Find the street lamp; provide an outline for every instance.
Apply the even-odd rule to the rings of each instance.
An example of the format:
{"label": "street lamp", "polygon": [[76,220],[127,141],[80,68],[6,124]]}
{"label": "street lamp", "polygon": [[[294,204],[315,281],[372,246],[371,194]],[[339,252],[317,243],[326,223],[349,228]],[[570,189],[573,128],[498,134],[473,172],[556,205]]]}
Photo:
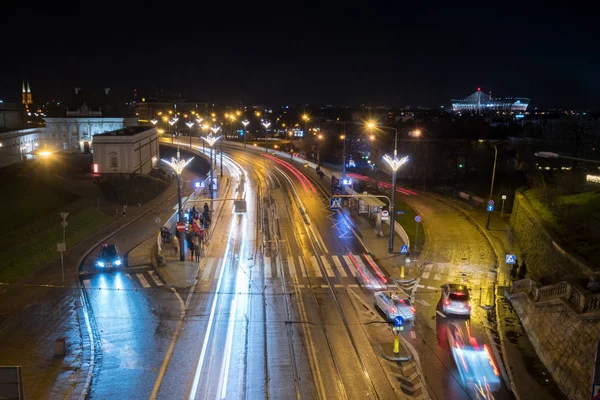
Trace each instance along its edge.
{"label": "street lamp", "polygon": [[320,166],[320,142],[323,138],[323,136],[322,134],[318,134],[317,137],[317,166]]}
{"label": "street lamp", "polygon": [[267,130],[271,123],[267,121],[263,121],[262,124],[265,128],[265,153],[269,152],[268,151],[267,146]]}
{"label": "street lamp", "polygon": [[[182,205],[181,186],[181,174],[185,167],[192,161],[194,157],[187,160],[188,161],[179,159],[179,153],[177,158],[172,158],[170,162],[163,159],[162,161],[169,165],[175,172],[177,177],[178,208],[178,223],[184,222],[184,217]],[[185,261],[184,246],[184,232],[179,232],[180,252],[180,261]]]}
{"label": "street lamp", "polygon": [[[172,127],[178,120],[178,118],[176,117],[172,118],[174,119],[168,120],[169,125]],[[174,143],[174,133],[171,133],[172,137],[172,143]],[[179,147],[178,149],[178,154],[179,152]]]}
{"label": "street lamp", "polygon": [[[491,144],[494,146],[495,153],[493,171],[492,175],[490,192],[488,202],[489,206],[492,198],[494,184],[496,167],[497,159],[498,152],[497,147],[495,144]],[[486,222],[486,229],[489,230],[489,226],[491,214],[489,207],[488,210]]]}
{"label": "street lamp", "polygon": [[212,132],[211,132],[208,137],[202,137],[203,140],[209,144],[210,148],[210,161],[211,165],[210,172],[210,185],[209,183],[210,198],[213,199],[213,145],[222,137],[218,136],[212,136],[220,130],[220,127],[217,126],[210,128]]}
{"label": "street lamp", "polygon": [[[392,158],[386,155],[384,156],[384,160],[389,164],[392,170],[392,189],[390,209],[389,211],[390,217],[389,247],[389,253],[393,253],[394,245],[393,247],[394,238],[395,216],[395,198],[396,172],[404,163],[408,161],[408,155],[400,159],[397,158],[397,147],[398,129],[391,127],[378,127],[381,129],[395,130],[394,151],[394,157]],[[374,129],[378,126],[374,121],[370,121],[366,124],[368,129]]]}
{"label": "street lamp", "polygon": [[194,125],[194,123],[190,121],[191,122],[186,122],[187,127],[188,125],[189,131],[189,138],[190,148],[192,148],[192,137],[191,132],[192,134],[192,128]]}
{"label": "street lamp", "polygon": [[245,149],[247,145],[246,140],[247,133],[246,130],[247,126],[250,122],[247,120],[241,121],[244,127],[244,147]]}
{"label": "street lamp", "polygon": [[544,158],[559,158],[570,159],[580,161],[593,163],[598,164],[600,164],[600,161],[596,160],[586,159],[573,157],[565,156],[560,155],[556,153],[543,151],[541,152],[536,152],[533,154],[537,157]]}
{"label": "street lamp", "polygon": [[155,119],[152,119],[150,122],[155,126],[156,126],[159,121]]}

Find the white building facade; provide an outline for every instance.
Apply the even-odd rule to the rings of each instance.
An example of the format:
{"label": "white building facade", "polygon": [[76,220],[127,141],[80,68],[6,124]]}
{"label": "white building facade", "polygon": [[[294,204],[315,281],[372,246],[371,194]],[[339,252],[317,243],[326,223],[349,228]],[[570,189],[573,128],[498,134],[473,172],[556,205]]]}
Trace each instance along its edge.
{"label": "white building facade", "polygon": [[159,163],[159,151],[158,134],[157,129],[153,127],[133,126],[105,133],[93,135],[93,164],[92,169],[94,173],[104,174],[121,173],[133,173],[148,174],[154,168],[158,167]]}

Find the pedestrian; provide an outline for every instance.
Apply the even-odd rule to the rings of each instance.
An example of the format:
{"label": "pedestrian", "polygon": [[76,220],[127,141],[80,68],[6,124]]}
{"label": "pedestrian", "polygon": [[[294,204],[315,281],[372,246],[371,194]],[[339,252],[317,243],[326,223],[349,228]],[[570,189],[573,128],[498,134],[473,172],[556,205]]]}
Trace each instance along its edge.
{"label": "pedestrian", "polygon": [[200,244],[199,237],[197,234],[194,238],[194,249],[196,256],[196,262],[200,262],[200,253],[201,249]]}
{"label": "pedestrian", "polygon": [[527,275],[527,270],[525,261],[524,260],[521,264],[521,265],[519,268],[518,275],[519,279],[525,279],[526,273]]}
{"label": "pedestrian", "polygon": [[512,280],[515,280],[517,277],[518,268],[518,264],[515,262],[511,267],[510,275]]}
{"label": "pedestrian", "polygon": [[127,205],[128,204],[122,203],[121,207],[122,209],[122,217],[126,217]]}
{"label": "pedestrian", "polygon": [[173,235],[172,239],[172,243],[174,250],[174,254],[176,255],[179,251],[179,240],[177,236],[175,235]]}
{"label": "pedestrian", "polygon": [[193,241],[191,246],[189,246],[190,252],[190,258],[191,256],[190,260],[193,261],[194,261],[195,248],[193,244]]}

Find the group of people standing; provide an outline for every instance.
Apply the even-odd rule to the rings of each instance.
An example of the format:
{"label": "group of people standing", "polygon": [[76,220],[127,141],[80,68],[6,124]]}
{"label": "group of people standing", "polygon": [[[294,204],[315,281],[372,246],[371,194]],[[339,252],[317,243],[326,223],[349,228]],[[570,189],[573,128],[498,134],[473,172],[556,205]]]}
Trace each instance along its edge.
{"label": "group of people standing", "polygon": [[525,279],[527,272],[526,262],[523,260],[519,267],[518,260],[515,260],[515,263],[512,265],[510,273],[512,279],[514,280],[518,278],[519,279]]}
{"label": "group of people standing", "polygon": [[[190,253],[190,260],[198,262],[200,261],[201,253],[206,237],[206,230],[210,224],[211,221],[210,216],[210,210],[208,204],[204,202],[204,208],[202,213],[200,213],[196,210],[195,206],[188,210],[189,220],[189,226],[185,236]],[[176,235],[172,236],[172,244],[176,255],[179,251],[179,247],[180,245],[179,240]]]}

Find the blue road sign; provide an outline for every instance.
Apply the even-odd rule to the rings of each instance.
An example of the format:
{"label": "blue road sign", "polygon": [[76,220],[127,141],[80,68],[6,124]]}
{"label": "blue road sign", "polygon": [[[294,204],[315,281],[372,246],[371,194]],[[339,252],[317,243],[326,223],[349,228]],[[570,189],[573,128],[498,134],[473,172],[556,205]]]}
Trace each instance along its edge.
{"label": "blue road sign", "polygon": [[337,210],[341,209],[341,198],[335,198],[335,197],[330,199],[330,210]]}
{"label": "blue road sign", "polygon": [[494,204],[494,200],[489,200],[488,205],[493,206],[494,206],[495,202]]}
{"label": "blue road sign", "polygon": [[404,321],[404,318],[401,316],[396,316],[393,321],[395,326],[399,327],[403,325]]}
{"label": "blue road sign", "polygon": [[405,211],[403,210],[397,210],[396,213],[397,215],[401,215],[405,214]]}
{"label": "blue road sign", "polygon": [[516,255],[508,254],[506,254],[506,261],[505,259],[506,264],[516,264]]}
{"label": "blue road sign", "polygon": [[415,220],[417,223],[421,222],[421,216],[417,215],[415,218]]}
{"label": "blue road sign", "polygon": [[492,205],[488,205],[487,207],[487,211],[489,212],[493,212],[494,210],[494,206]]}
{"label": "blue road sign", "polygon": [[406,245],[402,245],[400,251],[401,254],[407,254],[408,252],[408,246]]}

